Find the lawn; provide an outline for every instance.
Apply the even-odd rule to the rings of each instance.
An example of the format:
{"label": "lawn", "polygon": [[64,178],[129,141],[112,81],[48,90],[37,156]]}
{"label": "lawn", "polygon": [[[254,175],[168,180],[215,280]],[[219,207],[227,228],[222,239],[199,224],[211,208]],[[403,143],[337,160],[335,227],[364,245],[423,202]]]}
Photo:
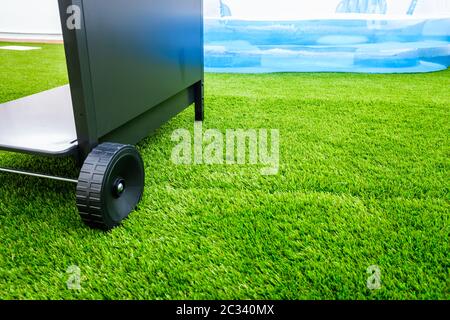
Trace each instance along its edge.
{"label": "lawn", "polygon": [[[0,299],[382,299],[450,299],[449,215],[450,113],[450,70],[438,73],[402,75],[330,74],[206,75],[206,128],[279,129],[281,137],[279,175],[262,176],[258,165],[209,165],[176,166],[170,159],[175,142],[170,141],[172,132],[179,128],[193,129],[193,106],[179,115],[137,146],[143,156],[147,173],[145,194],[140,206],[120,228],[104,233],[86,228],[79,219],[75,203],[75,186],[68,184],[0,173]],[[64,84],[67,79],[62,45],[42,45],[42,50],[24,52],[0,51],[0,103]],[[58,160],[0,152],[0,165],[75,177],[77,172],[72,160]],[[81,270],[81,290],[68,290],[66,269],[74,265]],[[368,266],[377,265],[381,273],[381,289],[367,289]]]}

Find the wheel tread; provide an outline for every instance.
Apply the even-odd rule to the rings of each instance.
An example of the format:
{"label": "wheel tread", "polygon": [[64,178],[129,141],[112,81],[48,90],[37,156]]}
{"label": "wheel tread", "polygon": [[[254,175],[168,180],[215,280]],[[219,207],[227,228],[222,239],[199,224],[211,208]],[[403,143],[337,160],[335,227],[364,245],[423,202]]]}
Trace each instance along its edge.
{"label": "wheel tread", "polygon": [[102,215],[100,195],[103,181],[107,169],[107,165],[118,151],[120,151],[125,146],[121,144],[111,143],[103,143],[93,150],[86,159],[80,172],[79,181],[77,188],[76,197],[77,206],[82,220],[86,225],[92,228],[107,230],[110,228],[105,222]]}

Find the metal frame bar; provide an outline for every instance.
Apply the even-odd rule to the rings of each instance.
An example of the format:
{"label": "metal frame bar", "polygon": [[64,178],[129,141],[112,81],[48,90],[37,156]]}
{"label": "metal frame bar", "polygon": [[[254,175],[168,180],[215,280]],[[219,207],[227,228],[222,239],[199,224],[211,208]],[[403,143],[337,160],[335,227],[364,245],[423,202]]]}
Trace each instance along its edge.
{"label": "metal frame bar", "polygon": [[13,174],[17,174],[21,175],[48,179],[58,181],[71,183],[78,184],[78,180],[63,177],[59,177],[45,174],[35,173],[27,171],[21,170],[17,170],[5,168],[0,167],[0,172]]}
{"label": "metal frame bar", "polygon": [[[60,17],[63,34],[66,60],[72,97],[73,111],[77,131],[79,159],[85,159],[94,147],[99,143],[96,128],[96,119],[92,81],[89,62],[89,56],[84,15],[83,0],[59,0]],[[69,30],[67,26],[67,20],[69,16],[66,9],[74,5],[81,9],[81,29]]]}

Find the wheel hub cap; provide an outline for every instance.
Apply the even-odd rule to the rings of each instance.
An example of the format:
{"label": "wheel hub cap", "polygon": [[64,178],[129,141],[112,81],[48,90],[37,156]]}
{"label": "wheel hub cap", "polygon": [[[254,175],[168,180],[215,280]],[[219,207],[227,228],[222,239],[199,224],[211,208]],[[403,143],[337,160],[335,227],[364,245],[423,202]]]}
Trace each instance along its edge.
{"label": "wheel hub cap", "polygon": [[113,192],[115,197],[118,198],[124,193],[126,186],[125,188],[125,183],[124,179],[117,179],[115,183],[113,188]]}

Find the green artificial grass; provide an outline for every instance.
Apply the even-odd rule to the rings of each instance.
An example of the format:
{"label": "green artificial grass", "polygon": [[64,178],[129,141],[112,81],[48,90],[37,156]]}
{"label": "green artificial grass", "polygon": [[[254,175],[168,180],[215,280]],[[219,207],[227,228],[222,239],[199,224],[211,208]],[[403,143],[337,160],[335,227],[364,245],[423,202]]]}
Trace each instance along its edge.
{"label": "green artificial grass", "polygon": [[[438,73],[404,75],[324,74],[206,75],[206,129],[257,128],[280,129],[280,174],[273,176],[261,176],[260,167],[251,165],[177,166],[170,161],[171,152],[176,143],[171,141],[171,133],[178,128],[193,130],[193,106],[179,115],[138,146],[146,164],[146,191],[140,206],[120,228],[104,233],[88,229],[80,221],[75,204],[75,187],[68,184],[0,173],[0,299],[366,299],[449,299],[450,280],[449,230],[449,196],[450,70]],[[43,50],[23,52],[0,51],[0,103],[67,83],[67,78],[62,45],[42,45]],[[1,152],[0,165],[76,177],[77,171],[72,160],[44,158]],[[381,271],[381,289],[372,291],[367,288],[367,267],[377,264]],[[81,290],[68,290],[66,269],[73,264],[81,269]]]}

